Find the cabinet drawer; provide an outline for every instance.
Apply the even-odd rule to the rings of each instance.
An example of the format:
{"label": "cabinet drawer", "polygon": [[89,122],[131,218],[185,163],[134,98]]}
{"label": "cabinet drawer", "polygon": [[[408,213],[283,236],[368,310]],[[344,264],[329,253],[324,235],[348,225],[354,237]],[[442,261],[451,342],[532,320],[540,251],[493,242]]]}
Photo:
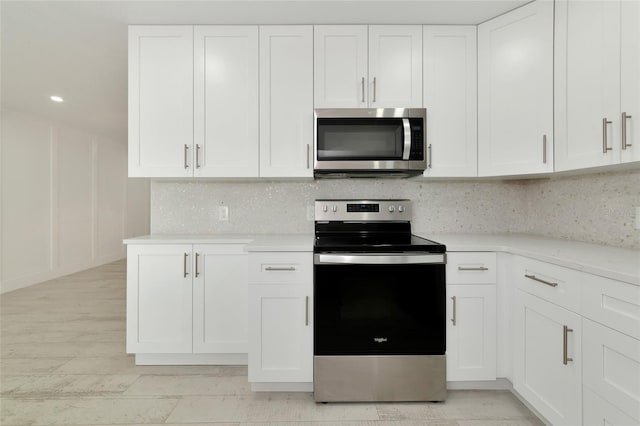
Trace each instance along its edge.
{"label": "cabinet drawer", "polygon": [[580,313],[580,287],[585,278],[589,275],[574,270],[524,257],[515,257],[514,266],[515,279],[520,289],[548,301],[568,309],[576,313]]}
{"label": "cabinet drawer", "polygon": [[249,284],[297,284],[310,282],[313,278],[313,254],[310,252],[299,253],[291,252],[279,252],[275,253],[259,252],[249,254]]}
{"label": "cabinet drawer", "polygon": [[447,252],[446,278],[448,284],[496,284],[496,253],[490,252]]}
{"label": "cabinet drawer", "polygon": [[640,340],[640,286],[613,280],[593,275],[589,275],[588,279],[581,284],[581,300],[582,312],[584,316]]}
{"label": "cabinet drawer", "polygon": [[640,341],[594,322],[583,318],[583,337],[582,341],[583,365],[583,384],[596,392],[602,397],[633,418],[640,419]]}

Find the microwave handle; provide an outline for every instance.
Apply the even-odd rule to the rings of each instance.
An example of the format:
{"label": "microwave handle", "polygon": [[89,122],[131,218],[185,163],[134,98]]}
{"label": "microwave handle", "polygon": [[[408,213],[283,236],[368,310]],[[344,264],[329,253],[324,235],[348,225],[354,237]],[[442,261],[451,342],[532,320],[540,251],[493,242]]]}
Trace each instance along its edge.
{"label": "microwave handle", "polygon": [[402,159],[405,160],[409,160],[410,156],[411,144],[411,129],[409,119],[405,118],[402,119],[404,131],[404,147]]}

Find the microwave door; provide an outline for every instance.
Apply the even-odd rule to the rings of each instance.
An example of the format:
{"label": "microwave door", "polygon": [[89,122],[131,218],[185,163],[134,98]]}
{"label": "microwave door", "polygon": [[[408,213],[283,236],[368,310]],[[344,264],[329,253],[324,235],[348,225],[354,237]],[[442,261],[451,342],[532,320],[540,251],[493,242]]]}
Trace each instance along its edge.
{"label": "microwave door", "polygon": [[410,119],[404,118],[402,120],[404,132],[404,146],[402,159],[406,161],[410,159],[411,143],[411,128],[409,120]]}

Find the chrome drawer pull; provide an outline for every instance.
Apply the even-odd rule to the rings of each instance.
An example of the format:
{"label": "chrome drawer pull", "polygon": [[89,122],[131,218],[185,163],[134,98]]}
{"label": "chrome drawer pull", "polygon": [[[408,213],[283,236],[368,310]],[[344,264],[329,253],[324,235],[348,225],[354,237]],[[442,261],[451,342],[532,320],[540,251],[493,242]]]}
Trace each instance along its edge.
{"label": "chrome drawer pull", "polygon": [[306,296],[305,301],[305,326],[308,326],[309,324],[309,296]]}
{"label": "chrome drawer pull", "polygon": [[455,325],[456,327],[456,312],[457,308],[456,303],[456,296],[451,297],[451,298],[453,302],[453,313],[451,321],[454,327]]}
{"label": "chrome drawer pull", "polygon": [[559,285],[557,284],[559,283],[546,281],[536,277],[535,275],[531,275],[525,274],[525,277],[530,279],[544,284],[552,287],[556,287]]}
{"label": "chrome drawer pull", "polygon": [[188,253],[184,253],[183,262],[183,277],[185,278],[188,276],[187,267]]}
{"label": "chrome drawer pull", "polygon": [[573,329],[568,328],[568,326],[564,325],[563,328],[563,364],[568,366],[568,362],[573,361],[573,359],[569,357],[568,356],[568,334],[569,332],[573,332]]}
{"label": "chrome drawer pull", "polygon": [[464,267],[458,266],[458,270],[461,271],[487,271],[490,269],[488,268],[483,266],[479,267]]}
{"label": "chrome drawer pull", "polygon": [[294,271],[297,269],[294,267],[275,267],[267,266],[269,267],[265,267],[265,271]]}

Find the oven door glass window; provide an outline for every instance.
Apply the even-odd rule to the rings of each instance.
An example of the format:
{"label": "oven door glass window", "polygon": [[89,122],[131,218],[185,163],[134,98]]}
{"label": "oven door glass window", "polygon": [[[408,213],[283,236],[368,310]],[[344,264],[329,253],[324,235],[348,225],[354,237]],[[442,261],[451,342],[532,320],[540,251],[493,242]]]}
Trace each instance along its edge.
{"label": "oven door glass window", "polygon": [[417,265],[344,265],[315,265],[314,301],[315,305],[314,350],[316,355],[436,355],[445,353],[446,337],[445,265],[441,264]]}
{"label": "oven door glass window", "polygon": [[344,160],[401,160],[403,156],[404,138],[404,130],[402,118],[319,118],[317,124],[317,157],[319,161]]}

